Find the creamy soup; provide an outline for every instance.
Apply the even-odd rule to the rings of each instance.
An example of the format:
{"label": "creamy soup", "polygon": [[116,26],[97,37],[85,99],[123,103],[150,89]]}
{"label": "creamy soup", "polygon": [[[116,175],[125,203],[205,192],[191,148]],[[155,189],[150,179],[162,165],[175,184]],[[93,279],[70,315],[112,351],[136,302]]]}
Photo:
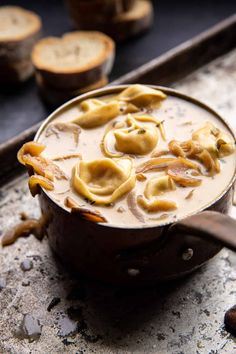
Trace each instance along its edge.
{"label": "creamy soup", "polygon": [[[120,93],[84,100],[81,104],[76,103],[59,112],[43,131],[38,140],[40,146],[35,148],[24,146],[19,154],[20,162],[32,166],[36,174],[30,182],[30,186],[34,194],[37,183],[45,187],[50,198],[65,209],[81,212],[83,216],[97,222],[107,222],[114,225],[138,227],[143,224],[161,224],[170,222],[196,212],[208,205],[227,188],[235,173],[235,142],[226,125],[212,114],[199,106],[176,96],[168,95],[141,85],[133,85]],[[37,174],[42,180],[37,180]]]}

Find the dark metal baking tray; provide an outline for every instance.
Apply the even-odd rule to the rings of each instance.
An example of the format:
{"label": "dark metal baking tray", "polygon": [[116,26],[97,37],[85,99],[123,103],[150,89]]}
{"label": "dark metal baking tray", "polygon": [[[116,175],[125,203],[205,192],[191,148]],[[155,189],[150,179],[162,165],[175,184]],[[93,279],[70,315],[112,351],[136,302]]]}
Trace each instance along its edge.
{"label": "dark metal baking tray", "polygon": [[[187,41],[155,59],[112,82],[110,85],[139,82],[143,83],[164,85],[168,85],[181,78],[205,64],[225,53],[236,46],[236,15],[234,15],[214,26],[208,30]],[[40,123],[38,123],[15,137],[0,145],[0,166],[1,164],[0,177],[5,174],[5,172],[13,169],[13,167],[18,165],[16,159],[16,152],[21,145],[26,141],[32,139]],[[8,159],[4,159],[7,153]]]}
{"label": "dark metal baking tray", "polygon": [[[143,353],[200,354],[219,353],[231,354],[236,351],[235,341],[223,326],[224,311],[235,303],[236,265],[236,255],[225,249],[210,262],[196,273],[178,282],[141,289],[120,289],[80,278],[67,273],[55,259],[48,247],[46,238],[40,243],[31,235],[29,239],[19,239],[14,245],[0,250],[0,307],[1,311],[0,326],[0,352],[13,354],[44,353]],[[236,106],[236,51],[235,47],[236,15],[136,70],[120,78],[111,84],[132,83],[137,82],[155,84],[167,84],[204,101],[220,112],[235,128]],[[0,232],[19,220],[19,213],[23,211],[33,216],[39,215],[38,201],[29,195],[26,175],[21,173],[15,160],[16,151],[22,143],[33,138],[37,125],[0,147],[0,173],[1,177],[0,198]],[[20,338],[17,332],[25,313],[29,313],[42,324],[42,331],[38,340],[33,342]],[[34,268],[27,272],[22,271],[20,264],[24,259],[31,260]],[[59,297],[60,301],[51,311],[47,311],[48,306],[54,297]],[[232,208],[232,216],[236,216],[236,208]]]}

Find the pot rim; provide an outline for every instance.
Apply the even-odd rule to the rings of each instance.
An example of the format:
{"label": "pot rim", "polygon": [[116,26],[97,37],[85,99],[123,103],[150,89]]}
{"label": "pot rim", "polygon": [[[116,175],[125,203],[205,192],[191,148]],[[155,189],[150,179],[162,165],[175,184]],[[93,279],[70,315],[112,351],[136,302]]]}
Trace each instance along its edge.
{"label": "pot rim", "polygon": [[[63,112],[76,103],[79,103],[85,99],[107,95],[115,93],[125,89],[134,84],[126,84],[120,85],[110,86],[91,91],[87,93],[78,96],[68,101],[59,107],[50,114],[43,122],[36,133],[33,141],[38,141],[40,137],[43,132],[53,120]],[[236,162],[234,174],[230,180],[226,188],[210,202],[197,210],[197,211],[188,213],[182,217],[177,217],[175,221],[164,221],[156,225],[155,223],[151,224],[143,224],[135,226],[126,226],[118,225],[111,223],[97,223],[101,226],[120,229],[138,229],[161,227],[171,225],[186,218],[199,213],[209,208],[221,199],[231,188],[236,180]],[[152,85],[144,84],[146,86],[150,87],[154,89],[160,90],[169,95],[180,98],[184,100],[192,103],[214,115],[215,117],[223,123],[230,132],[236,142],[236,134],[230,124],[218,113],[213,109],[203,102],[195,98],[174,89],[163,86],[156,85]],[[42,192],[45,193],[48,198],[66,213],[70,214],[70,212],[61,205],[57,201],[53,200],[46,190],[42,188]],[[93,224],[95,224],[91,221],[86,221]]]}

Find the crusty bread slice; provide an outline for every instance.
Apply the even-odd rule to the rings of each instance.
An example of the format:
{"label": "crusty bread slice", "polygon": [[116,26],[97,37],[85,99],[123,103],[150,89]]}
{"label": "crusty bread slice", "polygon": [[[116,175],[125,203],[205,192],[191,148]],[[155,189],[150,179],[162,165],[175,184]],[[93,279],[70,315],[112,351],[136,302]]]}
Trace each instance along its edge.
{"label": "crusty bread slice", "polygon": [[136,0],[131,9],[125,13],[119,15],[113,18],[108,30],[105,32],[109,33],[112,37],[118,41],[121,41],[131,37],[139,34],[149,29],[152,24],[153,20],[153,7],[151,1],[147,0]]}
{"label": "crusty bread slice", "polygon": [[33,46],[39,37],[42,25],[41,21],[38,15],[37,15],[32,12],[16,6],[2,6],[0,9],[0,63],[11,61],[15,61],[27,58],[29,57]]}
{"label": "crusty bread slice", "polygon": [[122,12],[121,1],[122,0],[70,0],[66,0],[66,5],[69,11],[69,12],[72,16],[72,18],[75,11],[79,16],[84,17],[89,15],[91,22],[95,19],[99,22],[99,21],[103,22],[106,18],[112,17]]}
{"label": "crusty bread slice", "polygon": [[27,79],[33,75],[34,71],[34,69],[31,61],[30,58],[15,62],[0,64],[0,91],[2,92],[6,90],[13,89],[15,88],[15,85],[19,84],[26,81]]}
{"label": "crusty bread slice", "polygon": [[66,5],[71,16],[76,22],[81,20],[83,22],[83,18],[87,18],[92,22],[99,23],[103,23],[108,20],[109,22],[111,18],[131,9],[135,1],[136,0],[66,0]]}
{"label": "crusty bread slice", "polygon": [[103,77],[99,80],[85,87],[81,88],[77,90],[64,90],[56,89],[47,85],[44,81],[40,73],[36,73],[36,82],[38,86],[39,92],[42,98],[48,105],[53,106],[58,106],[62,104],[68,100],[86,92],[90,91],[106,86],[108,82],[108,80],[106,76]]}
{"label": "crusty bread slice", "polygon": [[[151,25],[153,21],[153,8],[152,4],[150,0],[137,0],[130,2],[128,7],[126,6],[129,10],[121,13],[109,19],[105,19],[102,15],[101,11],[94,14],[91,13],[83,14],[77,10],[75,6],[71,8],[70,14],[73,19],[76,25],[79,29],[88,30],[99,30],[105,32],[117,41],[121,41],[141,33],[148,29]],[[74,0],[67,0],[72,1]]]}
{"label": "crusty bread slice", "polygon": [[32,53],[32,60],[37,72],[39,72],[46,84],[57,89],[64,89],[75,90],[89,85],[99,80],[103,77],[109,74],[113,66],[115,50],[115,45],[112,39],[102,33],[96,32],[88,32],[78,31],[65,34],[62,38],[52,37],[45,38],[39,41],[35,46]]}
{"label": "crusty bread slice", "polygon": [[133,7],[136,0],[123,0],[122,3],[123,3],[123,7],[124,11],[128,11]]}

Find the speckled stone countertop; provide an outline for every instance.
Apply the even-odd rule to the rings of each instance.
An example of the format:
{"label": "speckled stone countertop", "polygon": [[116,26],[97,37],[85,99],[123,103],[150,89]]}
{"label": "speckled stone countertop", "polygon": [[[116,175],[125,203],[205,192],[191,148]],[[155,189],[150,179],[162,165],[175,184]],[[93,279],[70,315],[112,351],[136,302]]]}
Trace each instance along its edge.
{"label": "speckled stone countertop", "polygon": [[[231,354],[236,352],[236,339],[224,330],[223,319],[225,311],[236,303],[236,255],[224,249],[211,261],[195,273],[180,281],[143,289],[126,289],[111,287],[91,281],[75,278],[67,273],[54,258],[45,238],[41,243],[31,236],[27,239],[19,239],[14,245],[2,249],[0,253],[0,353],[21,354],[37,354],[66,353],[70,354],[111,353],[204,354]],[[173,86],[178,89],[204,101],[216,109],[236,128],[236,50],[216,60]],[[21,176],[0,189],[0,233],[19,220],[19,213],[24,211],[38,217],[39,211],[37,199],[32,199],[28,191],[26,177]],[[28,339],[22,334],[32,331]],[[236,216],[236,208],[232,208],[232,215]]]}

